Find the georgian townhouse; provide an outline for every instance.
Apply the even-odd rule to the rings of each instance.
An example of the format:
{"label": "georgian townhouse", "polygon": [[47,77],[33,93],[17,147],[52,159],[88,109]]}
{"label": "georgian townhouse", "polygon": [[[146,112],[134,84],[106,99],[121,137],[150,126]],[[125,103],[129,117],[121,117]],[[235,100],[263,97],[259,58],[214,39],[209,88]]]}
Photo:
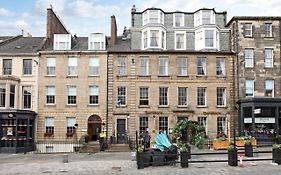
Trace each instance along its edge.
{"label": "georgian townhouse", "polygon": [[11,152],[13,153],[30,151],[34,150],[35,137],[36,123],[36,119],[38,111],[38,79],[39,57],[38,52],[42,47],[45,41],[44,37],[24,37],[20,35],[13,37],[0,37],[0,103],[0,152]]}
{"label": "georgian townhouse", "polygon": [[[82,37],[72,36],[59,19],[50,7],[47,11],[47,41],[45,46],[40,53],[39,91],[39,108],[37,138],[37,150],[40,152],[65,152],[74,151],[75,144],[80,140],[82,136],[88,135],[88,141],[96,141],[100,132],[105,130],[106,117],[107,71],[106,73],[107,63],[106,40],[105,34],[99,33],[90,33],[88,37]],[[49,141],[53,144],[48,145]]]}
{"label": "georgian townhouse", "polygon": [[235,60],[235,67],[234,71],[235,75],[235,88],[236,90],[235,95],[239,108],[239,115],[237,120],[239,132],[242,134],[249,132],[258,139],[259,143],[266,141],[274,141],[275,134],[281,134],[280,126],[281,126],[281,89],[280,52],[280,33],[281,17],[254,17],[238,16],[231,19],[227,25],[232,29],[231,42],[232,50],[237,53]]}
{"label": "georgian townhouse", "polygon": [[227,134],[229,130],[229,124],[234,116],[234,95],[233,58],[234,54],[230,50],[230,29],[226,27],[226,12],[219,13],[212,9],[200,9],[195,12],[190,13],[186,12],[165,12],[161,9],[157,8],[149,8],[139,12],[133,7],[131,14],[131,26],[129,30],[124,30],[123,36],[117,37],[117,31],[115,17],[111,16],[111,38],[108,49],[108,78],[109,82],[108,91],[108,115],[109,135],[117,139],[117,142],[123,143],[125,139],[135,139],[135,131],[142,133],[148,130],[153,139],[160,130],[169,133],[176,123],[180,120],[188,120],[197,121],[205,127],[207,136],[211,138],[216,137],[218,133],[223,133]]}

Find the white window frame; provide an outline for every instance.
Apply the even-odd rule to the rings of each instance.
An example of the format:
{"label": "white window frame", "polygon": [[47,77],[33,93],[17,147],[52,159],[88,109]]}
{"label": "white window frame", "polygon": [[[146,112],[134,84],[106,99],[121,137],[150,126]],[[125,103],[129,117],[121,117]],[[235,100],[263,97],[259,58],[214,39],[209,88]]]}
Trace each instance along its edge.
{"label": "white window frame", "polygon": [[187,76],[188,74],[188,61],[187,57],[178,57],[177,60],[178,76]]}
{"label": "white window frame", "polygon": [[97,57],[90,57],[89,62],[89,75],[92,76],[98,76],[99,74],[99,69],[100,65],[99,62],[99,58]]}
{"label": "white window frame", "polygon": [[[77,87],[74,85],[68,85],[67,88],[67,105],[76,105],[77,103]],[[73,102],[70,101],[75,101]],[[70,102],[72,103],[69,103]]]}
{"label": "white window frame", "polygon": [[[144,30],[142,30],[142,48],[143,50],[148,49],[161,49],[166,50],[166,31],[161,27],[148,27]],[[153,31],[158,31],[157,46],[151,46],[151,33]],[[147,39],[144,38],[147,36]]]}
{"label": "white window frame", "polygon": [[127,65],[126,67],[127,63],[126,64],[127,59],[126,56],[118,56],[118,73],[117,71],[118,76],[125,76],[127,73]]}
{"label": "white window frame", "polygon": [[[155,24],[163,24],[164,26],[164,14],[161,10],[157,9],[150,9],[152,10],[147,10],[142,14],[142,18],[143,26],[145,26],[145,25],[150,23]],[[151,20],[152,18],[152,16],[151,15],[155,12],[156,12],[157,18],[156,22],[155,22]],[[154,19],[156,19],[155,17]]]}
{"label": "white window frame", "polygon": [[[269,80],[265,80],[265,96],[268,97],[274,97],[274,80],[272,79],[267,79]],[[269,92],[266,91],[271,91],[271,96]]]}
{"label": "white window frame", "polygon": [[[105,43],[106,37],[104,33],[90,33],[90,35],[88,41],[88,50],[105,50]],[[97,44],[98,47],[97,48],[95,44]]]}
{"label": "white window frame", "polygon": [[[33,101],[32,96],[33,96],[32,91],[32,89],[33,91],[32,86],[28,85],[24,85],[23,87],[22,85],[22,109],[31,109],[32,107],[32,99]],[[28,101],[30,100],[31,101],[26,103],[30,103],[30,106],[28,107],[26,107],[25,102],[25,98],[26,98],[30,99]],[[26,91],[30,90],[30,92],[29,92],[30,94],[25,94],[24,90],[25,91],[26,89]]]}
{"label": "white window frame", "polygon": [[[244,53],[245,67],[246,68],[253,68],[254,66],[254,49],[252,48],[245,48]],[[249,51],[249,53],[246,52]]]}
{"label": "white window frame", "polygon": [[[167,116],[159,116],[159,124],[158,122],[159,129],[158,127],[159,133],[161,131],[165,134],[169,134],[169,117]],[[162,128],[166,128],[165,129],[163,132]],[[161,120],[162,119],[164,120]]]}
{"label": "white window frame", "polygon": [[74,134],[75,132],[76,126],[75,128],[76,121],[76,117],[66,117],[66,133],[69,133]]}
{"label": "white window frame", "polygon": [[[214,34],[216,33],[215,30],[211,30],[207,29],[208,30],[204,30],[204,38],[205,48],[216,48],[216,37],[218,37]],[[208,32],[212,32],[212,38],[207,38],[207,36],[206,36]],[[205,41],[209,40],[207,41],[212,40],[212,45],[207,45],[208,42]]]}
{"label": "white window frame", "polygon": [[147,76],[151,73],[148,72],[150,72],[149,67],[149,59],[150,61],[149,57],[145,56],[141,56],[140,59],[140,73],[138,73],[142,76]]}
{"label": "white window frame", "polygon": [[[201,25],[205,25],[216,24],[216,19],[215,15],[216,15],[213,10],[209,10],[205,9],[206,10],[200,10],[195,13],[194,14],[194,27],[197,27]],[[209,11],[210,19],[209,23],[207,23],[203,24],[203,13],[207,11]]]}
{"label": "white window frame", "polygon": [[[252,34],[253,30],[253,25],[250,23],[245,23],[244,26],[244,37],[252,37],[253,33]],[[249,31],[249,35],[248,33]]]}
{"label": "white window frame", "polygon": [[[197,87],[197,106],[200,107],[206,107],[207,105],[207,88],[205,87]],[[202,105],[201,103],[202,101]]]}
{"label": "white window frame", "polygon": [[77,72],[78,66],[78,61],[77,57],[68,57],[68,74],[66,75],[71,76],[77,76],[77,74],[78,70]]}
{"label": "white window frame", "polygon": [[[174,13],[173,16],[173,26],[176,27],[184,27],[185,25],[184,21],[185,23],[184,18],[184,13]],[[176,21],[179,17],[180,19],[180,25],[179,26],[177,25],[177,21]]]}
{"label": "white window frame", "polygon": [[224,76],[226,75],[226,71],[225,68],[226,70],[225,61],[227,59],[220,57],[219,56],[216,60],[216,75],[219,76]]}
{"label": "white window frame", "polygon": [[167,87],[159,87],[159,106],[164,107],[170,106],[169,105],[169,88]]}
{"label": "white window frame", "polygon": [[0,90],[1,88],[0,95],[0,108],[5,108],[6,106],[6,97],[7,99],[6,94],[7,94],[6,89],[6,84],[0,84]]}
{"label": "white window frame", "polygon": [[24,76],[28,75],[28,76],[32,75],[33,68],[32,61],[33,63],[32,59],[23,59],[23,74]]}
{"label": "white window frame", "polygon": [[54,34],[54,48],[52,49],[57,50],[70,50],[71,48],[71,35],[69,34]]}
{"label": "white window frame", "polygon": [[[99,103],[99,86],[95,85],[90,85],[89,88],[89,105],[98,105]],[[91,98],[91,97],[95,98],[94,101],[95,102],[90,102],[92,101]]]}
{"label": "white window frame", "polygon": [[[197,57],[197,76],[206,76],[207,74],[207,61],[206,57]],[[202,75],[199,70],[201,68],[204,72]],[[199,65],[199,60],[201,60],[202,65]]]}
{"label": "white window frame", "polygon": [[[246,79],[245,82],[245,97],[254,97],[254,80],[250,79]],[[251,95],[246,95],[248,94],[253,94]]]}
{"label": "white window frame", "polygon": [[[142,106],[149,106],[149,87],[140,87],[139,90],[139,105]],[[143,101],[145,103],[147,100],[147,104],[142,104]]]}
{"label": "white window frame", "polygon": [[[226,117],[223,117],[221,116],[217,118],[217,133],[218,135],[221,134],[222,131],[226,136],[227,132],[227,126]],[[220,131],[218,130],[221,129]]]}
{"label": "white window frame", "polygon": [[[56,90],[55,86],[51,85],[52,86],[46,86],[46,104],[49,105],[54,105],[55,104]],[[51,103],[48,102],[48,98],[53,98],[53,102]]]}
{"label": "white window frame", "polygon": [[217,107],[225,107],[226,105],[226,88],[224,87],[217,87],[217,94],[216,92],[217,96]]}
{"label": "white window frame", "polygon": [[[174,40],[175,50],[186,50],[186,32],[184,31],[175,31],[174,38]],[[178,37],[176,36],[180,36],[178,35],[183,36],[183,44],[182,42],[183,45],[180,49],[178,46]]]}
{"label": "white window frame", "polygon": [[[159,57],[158,66],[158,70],[159,76],[168,76],[169,74],[168,70],[169,68],[169,61],[168,57]],[[163,61],[165,62],[162,62]],[[162,71],[164,72],[161,72]]]}
{"label": "white window frame", "polygon": [[[265,63],[264,64],[265,68],[273,68],[273,61],[274,63],[273,58],[274,54],[273,56],[274,51],[273,53],[273,48],[265,48],[264,55],[264,61]],[[271,53],[269,54],[271,55],[267,55],[267,52]]]}
{"label": "white window frame", "polygon": [[272,23],[266,23],[264,24],[265,28],[264,30],[265,34],[265,37],[273,37],[272,32]]}
{"label": "white window frame", "polygon": [[50,133],[54,134],[54,125],[55,121],[54,117],[45,117],[45,126],[44,131],[45,129],[44,133]]}
{"label": "white window frame", "polygon": [[46,58],[46,75],[50,76],[54,76],[56,73],[56,58]]}
{"label": "white window frame", "polygon": [[127,102],[126,103],[127,99],[127,88],[124,86],[121,86],[117,87],[117,107],[122,107],[126,106]]}
{"label": "white window frame", "polygon": [[208,118],[205,116],[198,116],[197,121],[199,122],[197,123],[203,126],[205,130],[205,133],[207,136],[208,132]]}
{"label": "white window frame", "polygon": [[[178,103],[178,106],[181,107],[187,107],[188,105],[188,88],[186,87],[178,87],[178,101],[177,99]],[[184,94],[185,92],[185,96]]]}

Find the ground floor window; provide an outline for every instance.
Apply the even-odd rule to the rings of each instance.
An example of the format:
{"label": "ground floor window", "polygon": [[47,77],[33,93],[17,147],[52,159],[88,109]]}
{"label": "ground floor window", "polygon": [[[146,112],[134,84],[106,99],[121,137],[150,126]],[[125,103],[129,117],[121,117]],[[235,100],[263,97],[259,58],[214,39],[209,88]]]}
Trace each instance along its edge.
{"label": "ground floor window", "polygon": [[168,117],[164,116],[160,117],[159,118],[159,133],[161,131],[167,134],[168,134]]}

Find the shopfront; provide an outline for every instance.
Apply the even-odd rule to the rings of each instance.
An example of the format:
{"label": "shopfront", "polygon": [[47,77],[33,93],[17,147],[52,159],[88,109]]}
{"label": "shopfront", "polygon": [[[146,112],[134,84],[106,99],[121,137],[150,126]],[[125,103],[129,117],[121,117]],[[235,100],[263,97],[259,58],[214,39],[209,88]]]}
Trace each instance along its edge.
{"label": "shopfront", "polygon": [[238,125],[239,131],[241,135],[251,135],[257,138],[258,141],[263,142],[275,142],[275,135],[281,134],[280,125],[281,127],[281,98],[248,98],[239,101],[239,116]]}

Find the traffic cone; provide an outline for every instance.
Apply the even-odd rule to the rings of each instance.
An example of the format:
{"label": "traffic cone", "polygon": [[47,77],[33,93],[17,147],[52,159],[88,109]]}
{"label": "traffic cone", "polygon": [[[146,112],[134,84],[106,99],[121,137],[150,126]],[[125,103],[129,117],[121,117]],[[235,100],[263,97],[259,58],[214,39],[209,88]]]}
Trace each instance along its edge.
{"label": "traffic cone", "polygon": [[240,164],[239,162],[239,167],[243,168],[244,167],[243,162],[243,155],[244,157],[243,153],[240,153],[239,156]]}

